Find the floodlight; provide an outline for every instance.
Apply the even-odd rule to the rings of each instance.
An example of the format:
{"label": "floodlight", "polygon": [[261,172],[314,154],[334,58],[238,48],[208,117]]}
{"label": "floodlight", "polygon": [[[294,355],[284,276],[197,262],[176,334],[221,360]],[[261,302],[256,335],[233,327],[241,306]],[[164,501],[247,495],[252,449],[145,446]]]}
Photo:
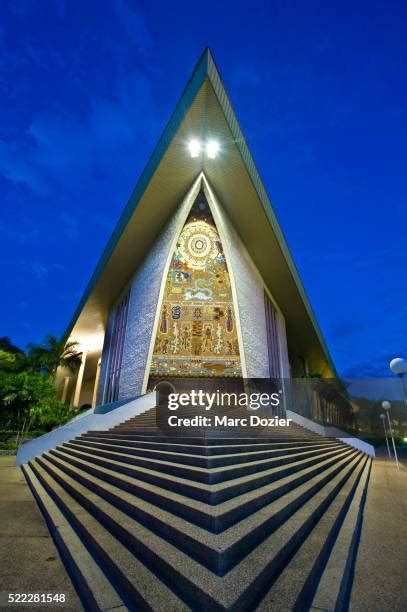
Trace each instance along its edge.
{"label": "floodlight", "polygon": [[206,151],[208,158],[213,159],[215,158],[219,150],[219,145],[217,141],[212,140],[207,142],[206,147]]}
{"label": "floodlight", "polygon": [[190,154],[191,158],[195,158],[198,157],[201,151],[201,144],[199,140],[194,139],[189,142],[188,147]]}

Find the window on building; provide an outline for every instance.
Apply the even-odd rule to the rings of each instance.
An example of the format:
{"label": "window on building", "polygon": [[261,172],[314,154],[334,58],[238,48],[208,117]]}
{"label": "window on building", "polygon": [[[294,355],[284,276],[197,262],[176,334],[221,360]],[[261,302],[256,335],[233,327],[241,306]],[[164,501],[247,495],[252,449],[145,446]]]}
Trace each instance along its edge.
{"label": "window on building", "polygon": [[115,402],[118,398],[119,390],[119,383],[124,343],[128,309],[129,295],[125,296],[116,308],[113,314],[114,319],[112,329],[109,352],[109,361],[107,377],[107,382],[104,401],[107,403]]}

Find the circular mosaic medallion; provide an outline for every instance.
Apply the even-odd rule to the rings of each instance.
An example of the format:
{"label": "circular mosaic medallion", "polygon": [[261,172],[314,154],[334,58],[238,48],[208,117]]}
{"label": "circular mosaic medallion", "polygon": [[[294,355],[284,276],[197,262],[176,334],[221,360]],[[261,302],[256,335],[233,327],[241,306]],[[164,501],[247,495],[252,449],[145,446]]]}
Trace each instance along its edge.
{"label": "circular mosaic medallion", "polygon": [[179,241],[179,250],[181,255],[181,259],[191,267],[197,269],[204,269],[208,259],[214,259],[218,253],[217,242],[219,238],[215,228],[203,221],[197,221],[187,224],[181,234]]}

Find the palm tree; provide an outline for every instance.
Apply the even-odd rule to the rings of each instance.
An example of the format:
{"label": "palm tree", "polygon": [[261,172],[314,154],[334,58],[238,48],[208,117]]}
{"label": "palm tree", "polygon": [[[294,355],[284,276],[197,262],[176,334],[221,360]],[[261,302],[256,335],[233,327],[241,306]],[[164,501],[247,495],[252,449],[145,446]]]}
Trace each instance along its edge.
{"label": "palm tree", "polygon": [[34,369],[45,372],[55,377],[56,373],[58,367],[64,367],[74,372],[80,367],[81,361],[81,352],[77,350],[79,346],[78,342],[71,341],[65,342],[64,339],[59,339],[55,336],[48,334],[42,344],[35,344],[31,343],[27,345],[29,361]]}

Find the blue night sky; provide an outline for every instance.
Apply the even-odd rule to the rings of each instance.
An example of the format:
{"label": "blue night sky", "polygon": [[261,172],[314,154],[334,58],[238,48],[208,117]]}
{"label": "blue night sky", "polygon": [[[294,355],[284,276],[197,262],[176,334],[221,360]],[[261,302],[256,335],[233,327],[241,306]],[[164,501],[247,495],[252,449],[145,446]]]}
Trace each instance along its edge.
{"label": "blue night sky", "polygon": [[312,1],[191,2],[42,0],[2,0],[0,32],[0,202],[1,279],[0,332],[22,348],[30,341],[41,341],[46,333],[63,333],[120,214],[205,45],[210,46],[277,215],[339,372],[354,376],[387,375],[389,358],[407,355],[406,193],[407,125],[407,5],[400,0],[336,2]]}

